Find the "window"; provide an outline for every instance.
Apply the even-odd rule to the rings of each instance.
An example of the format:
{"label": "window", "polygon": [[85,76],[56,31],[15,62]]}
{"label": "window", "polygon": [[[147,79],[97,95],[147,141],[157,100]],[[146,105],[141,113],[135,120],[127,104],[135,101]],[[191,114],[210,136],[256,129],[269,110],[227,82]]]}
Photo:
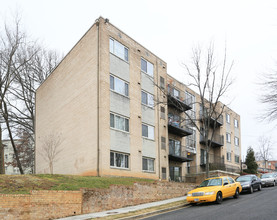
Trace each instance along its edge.
{"label": "window", "polygon": [[191,150],[196,150],[196,132],[193,128],[192,130],[193,134],[191,135],[186,136],[186,147],[190,149]]}
{"label": "window", "polygon": [[226,114],[226,122],[230,124],[230,115],[228,114]]}
{"label": "window", "polygon": [[165,180],[166,178],[166,168],[162,167],[162,179]]}
{"label": "window", "polygon": [[180,91],[174,88],[173,89],[173,96],[179,99],[180,99]]}
{"label": "window", "polygon": [[162,136],[161,137],[161,149],[167,150],[166,149],[166,138]]}
{"label": "window", "polygon": [[234,138],[235,146],[239,146],[239,138],[235,137]]}
{"label": "window", "polygon": [[112,113],[110,113],[110,127],[113,128],[124,131],[129,132],[129,119],[116,115]]}
{"label": "window", "polygon": [[206,159],[207,151],[203,149],[201,149],[200,163],[202,165],[206,164]]}
{"label": "window", "polygon": [[122,59],[128,62],[128,48],[123,45],[117,41],[113,39],[110,38],[110,52]]}
{"label": "window", "polygon": [[147,61],[142,58],[141,59],[141,70],[150,76],[153,77],[153,64]]}
{"label": "window", "polygon": [[5,154],[5,160],[9,159],[8,158],[8,154]]}
{"label": "window", "polygon": [[235,128],[238,128],[239,124],[238,126],[238,120],[236,119],[234,119],[234,124]]}
{"label": "window", "polygon": [[141,94],[141,98],[142,104],[144,104],[152,108],[154,107],[154,100],[153,95],[150,94],[146,92],[142,91]]}
{"label": "window", "polygon": [[171,155],[182,156],[181,153],[181,142],[177,140],[169,139],[169,154]]}
{"label": "window", "polygon": [[231,161],[231,152],[227,152],[227,161]]}
{"label": "window", "polygon": [[226,133],[226,139],[227,143],[231,143],[231,134],[230,133]]}
{"label": "window", "polygon": [[235,155],[235,162],[238,163],[239,163],[239,156]]}
{"label": "window", "polygon": [[190,93],[186,91],[185,95],[186,93],[186,103],[190,106],[191,106],[193,111],[195,111],[195,96]]}
{"label": "window", "polygon": [[164,119],[165,119],[165,109],[162,105],[160,108],[161,114],[161,118]]}
{"label": "window", "polygon": [[223,179],[223,185],[229,184],[229,183],[226,177],[224,178]]}
{"label": "window", "polygon": [[110,89],[116,92],[126,96],[129,96],[129,85],[127,83],[120,79],[111,75],[110,76]]}
{"label": "window", "polygon": [[112,152],[111,150],[110,155],[110,165],[111,167],[124,168],[129,168],[129,155],[127,154]]}
{"label": "window", "polygon": [[236,183],[235,182],[231,177],[227,177],[229,181],[230,184]]}
{"label": "window", "polygon": [[142,170],[145,171],[154,172],[154,159],[148,158],[142,158],[142,163],[143,165]]}
{"label": "window", "polygon": [[148,138],[152,140],[154,140],[154,127],[149,125],[142,124],[142,136]]}
{"label": "window", "polygon": [[17,167],[13,167],[13,172],[15,173],[19,173],[19,168]]}
{"label": "window", "polygon": [[160,78],[160,85],[161,89],[163,89],[164,91],[165,87],[165,81],[163,77],[161,75]]}
{"label": "window", "polygon": [[181,173],[183,172],[181,170],[183,169],[180,167],[176,167],[170,166],[169,169],[170,174],[169,177],[170,175],[170,180],[176,181],[180,182],[182,177]]}

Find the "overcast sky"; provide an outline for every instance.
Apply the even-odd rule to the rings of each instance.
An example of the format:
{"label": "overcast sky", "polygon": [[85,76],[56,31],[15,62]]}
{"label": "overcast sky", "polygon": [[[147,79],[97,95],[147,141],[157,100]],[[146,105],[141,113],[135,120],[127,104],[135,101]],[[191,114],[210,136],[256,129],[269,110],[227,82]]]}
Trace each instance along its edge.
{"label": "overcast sky", "polygon": [[247,147],[251,145],[254,149],[258,147],[258,137],[264,135],[272,138],[276,143],[274,149],[274,156],[277,161],[277,121],[272,123],[261,123],[257,119],[263,112],[263,107],[258,100],[260,89],[257,84],[260,75],[277,69],[277,0],[255,0],[172,0],[168,1],[160,0],[116,0],[20,0],[0,0],[0,18],[2,22],[10,17],[16,11],[20,11],[24,27],[31,36],[42,41],[50,49],[54,49],[65,55],[90,27],[99,16],[109,19],[111,23],[137,41],[166,62],[168,67],[168,73],[182,82],[186,82],[185,71],[180,64],[189,61],[192,48],[198,45],[206,48],[212,40],[220,57],[220,51],[224,51],[226,42],[229,61],[234,61],[232,73],[236,80],[228,94],[222,101],[231,104],[228,106],[241,116],[241,133],[242,153],[245,157]]}

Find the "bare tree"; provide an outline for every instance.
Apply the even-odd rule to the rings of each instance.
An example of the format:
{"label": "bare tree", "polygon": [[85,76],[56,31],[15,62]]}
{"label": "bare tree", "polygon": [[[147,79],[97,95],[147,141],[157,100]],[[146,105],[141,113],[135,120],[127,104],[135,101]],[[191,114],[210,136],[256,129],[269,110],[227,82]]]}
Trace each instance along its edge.
{"label": "bare tree", "polygon": [[[23,174],[23,170],[21,166],[16,147],[14,141],[11,124],[9,120],[9,110],[7,104],[8,96],[11,85],[14,81],[16,72],[20,72],[21,69],[24,64],[29,62],[30,58],[25,56],[23,60],[21,54],[24,54],[24,46],[26,46],[26,37],[25,33],[20,30],[20,20],[16,16],[14,28],[9,28],[6,24],[3,32],[1,32],[0,39],[0,107],[2,118],[4,119],[5,123],[14,151],[17,163],[21,174]],[[0,137],[2,141],[2,130]]]}
{"label": "bare tree", "polygon": [[[22,175],[23,171],[18,154],[15,142],[14,140],[18,138],[17,133],[19,129],[25,134],[29,134],[29,141],[32,141],[34,146],[35,103],[35,92],[36,90],[54,69],[60,60],[60,56],[54,51],[49,51],[44,49],[37,44],[37,42],[27,37],[26,33],[21,28],[21,24],[20,19],[17,14],[14,20],[14,26],[9,26],[5,24],[4,31],[1,32],[0,37],[0,83],[1,87],[0,92],[0,104],[1,118],[4,126],[1,124],[0,128],[4,128],[6,129],[13,147],[17,164]],[[4,163],[2,142],[0,142],[0,173],[4,173]],[[2,140],[2,129],[0,129],[0,139]],[[25,149],[22,147],[21,151]]]}
{"label": "bare tree", "polygon": [[54,51],[47,51],[41,49],[37,46],[32,48],[30,52],[35,54],[32,59],[30,63],[26,63],[23,68],[21,72],[16,73],[14,82],[13,87],[10,91],[12,98],[10,98],[8,103],[11,108],[10,116],[11,120],[18,128],[19,125],[21,130],[24,129],[26,133],[30,133],[34,134],[35,114],[35,91],[44,81],[50,74],[54,69],[60,60],[59,55]]}
{"label": "bare tree", "polygon": [[272,72],[274,73],[268,73],[263,75],[263,77],[259,79],[259,85],[261,88],[262,94],[260,98],[259,99],[261,103],[265,104],[265,112],[263,112],[260,118],[263,120],[266,120],[270,122],[277,119],[277,72]]}
{"label": "bare tree", "polygon": [[273,143],[270,137],[262,136],[260,136],[258,140],[258,147],[255,157],[256,155],[257,160],[262,161],[264,162],[265,166],[264,168],[267,168],[267,162],[272,158],[273,148]]}
{"label": "bare tree", "polygon": [[61,147],[62,140],[61,135],[55,134],[54,133],[44,137],[42,147],[42,151],[39,153],[48,164],[49,166],[50,174],[53,174],[54,164],[56,161],[58,156],[62,151],[63,150]]}
{"label": "bare tree", "polygon": [[[223,139],[217,134],[218,128],[223,124],[223,113],[226,106],[220,101],[227,91],[233,82],[230,75],[233,64],[233,61],[229,66],[227,63],[227,58],[226,47],[224,53],[223,60],[219,64],[214,55],[214,48],[211,44],[204,55],[200,48],[193,49],[193,51],[190,65],[184,63],[184,67],[187,75],[190,82],[188,86],[197,91],[201,100],[194,102],[200,106],[200,115],[191,115],[189,111],[184,111],[189,121],[199,132],[203,143],[204,143],[206,155],[206,176],[209,177],[209,152],[212,146],[213,141],[218,141],[218,138]],[[219,141],[223,143],[224,139]]]}

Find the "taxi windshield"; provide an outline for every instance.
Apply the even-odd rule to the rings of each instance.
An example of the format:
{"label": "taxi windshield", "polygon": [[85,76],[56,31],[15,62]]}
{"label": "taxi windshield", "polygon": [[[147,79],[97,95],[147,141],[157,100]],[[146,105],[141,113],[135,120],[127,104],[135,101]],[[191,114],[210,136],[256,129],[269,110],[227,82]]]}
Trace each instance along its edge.
{"label": "taxi windshield", "polygon": [[216,178],[218,179],[210,179],[203,181],[200,185],[200,187],[215,186],[221,186],[222,184],[222,179],[220,178]]}

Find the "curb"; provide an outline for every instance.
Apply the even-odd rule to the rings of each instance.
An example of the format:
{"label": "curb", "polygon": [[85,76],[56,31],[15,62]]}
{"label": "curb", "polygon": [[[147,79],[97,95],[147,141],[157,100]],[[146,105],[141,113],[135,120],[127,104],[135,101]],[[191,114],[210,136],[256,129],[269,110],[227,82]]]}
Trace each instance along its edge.
{"label": "curb", "polygon": [[157,214],[170,211],[173,211],[180,208],[185,207],[190,205],[191,204],[187,203],[183,205],[180,205],[168,208],[163,209],[150,212],[137,215],[131,216],[120,218],[117,220],[133,220],[139,218],[145,217]]}

